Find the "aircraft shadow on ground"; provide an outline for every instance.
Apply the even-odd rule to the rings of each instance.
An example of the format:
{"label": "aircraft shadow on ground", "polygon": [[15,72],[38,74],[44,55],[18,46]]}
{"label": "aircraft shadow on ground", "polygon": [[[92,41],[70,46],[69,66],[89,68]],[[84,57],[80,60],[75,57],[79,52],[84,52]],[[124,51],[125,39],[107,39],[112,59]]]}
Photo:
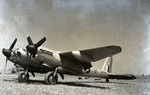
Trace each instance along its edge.
{"label": "aircraft shadow on ground", "polygon": [[[29,84],[44,84],[46,83],[42,80],[30,80],[25,83]],[[10,82],[12,82],[19,83],[17,78],[13,78],[11,79],[3,79],[3,81]]]}
{"label": "aircraft shadow on ground", "polygon": [[[105,83],[106,84],[108,82],[102,81],[76,81],[73,83],[77,82],[75,83]],[[107,84],[129,84],[127,83],[115,82],[110,82]]]}
{"label": "aircraft shadow on ground", "polygon": [[19,81],[15,78],[10,78],[12,79],[3,79],[3,81],[10,82],[15,82]]}
{"label": "aircraft shadow on ground", "polygon": [[[64,85],[71,86],[84,87],[90,87],[94,88],[107,89],[111,89],[108,87],[94,86],[95,85],[86,84],[86,82],[57,82],[59,83],[55,85]],[[26,83],[31,84],[36,83],[37,85],[37,83],[41,84],[41,83],[46,85],[45,81],[39,80],[30,80]]]}
{"label": "aircraft shadow on ground", "polygon": [[[109,87],[105,87],[93,85],[87,84],[88,83],[107,83],[103,81],[74,81],[72,82],[58,82],[58,85],[64,85],[71,86],[84,87],[89,87],[103,89],[112,89]],[[30,80],[25,83],[30,84],[34,84],[38,85],[45,84],[46,86],[45,81],[41,80]],[[11,82],[15,82],[18,83],[18,82],[17,78],[13,78],[9,79],[3,79],[3,81]],[[114,82],[110,82],[107,84],[111,83],[118,84],[129,84],[127,83],[122,83]]]}
{"label": "aircraft shadow on ground", "polygon": [[83,82],[60,82],[57,84],[63,84],[64,85],[71,86],[84,87],[89,87],[103,89],[110,89],[110,87],[104,87],[91,85],[82,83]]}

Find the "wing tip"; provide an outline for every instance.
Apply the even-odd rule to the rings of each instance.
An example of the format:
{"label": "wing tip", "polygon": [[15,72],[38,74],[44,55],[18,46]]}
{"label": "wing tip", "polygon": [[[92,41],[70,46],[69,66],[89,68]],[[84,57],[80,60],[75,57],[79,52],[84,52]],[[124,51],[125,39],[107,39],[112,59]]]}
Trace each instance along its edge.
{"label": "wing tip", "polygon": [[116,52],[120,53],[122,50],[121,46],[111,45],[112,46],[107,46],[113,48]]}
{"label": "wing tip", "polygon": [[120,53],[122,50],[123,49],[119,46],[116,46],[116,50]]}
{"label": "wing tip", "polygon": [[116,48],[116,50],[119,54],[122,50],[122,48],[120,46],[115,46]]}

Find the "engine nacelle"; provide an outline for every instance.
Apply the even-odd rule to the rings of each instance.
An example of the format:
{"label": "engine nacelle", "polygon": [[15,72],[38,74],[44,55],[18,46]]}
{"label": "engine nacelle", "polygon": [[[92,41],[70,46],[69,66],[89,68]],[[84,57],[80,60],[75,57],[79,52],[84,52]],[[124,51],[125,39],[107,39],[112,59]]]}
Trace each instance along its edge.
{"label": "engine nacelle", "polygon": [[81,61],[87,62],[91,62],[93,59],[90,57],[84,54],[79,51],[72,51],[72,55],[77,59]]}

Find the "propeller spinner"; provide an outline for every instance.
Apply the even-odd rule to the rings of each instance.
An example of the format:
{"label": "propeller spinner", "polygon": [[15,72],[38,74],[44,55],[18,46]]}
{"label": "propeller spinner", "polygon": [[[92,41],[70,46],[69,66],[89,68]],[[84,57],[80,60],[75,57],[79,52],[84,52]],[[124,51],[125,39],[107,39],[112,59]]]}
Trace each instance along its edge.
{"label": "propeller spinner", "polygon": [[3,48],[2,52],[6,57],[6,61],[4,71],[6,70],[7,60],[10,58],[12,50],[14,47],[17,41],[17,38],[16,38],[11,45],[9,49],[7,49]]}

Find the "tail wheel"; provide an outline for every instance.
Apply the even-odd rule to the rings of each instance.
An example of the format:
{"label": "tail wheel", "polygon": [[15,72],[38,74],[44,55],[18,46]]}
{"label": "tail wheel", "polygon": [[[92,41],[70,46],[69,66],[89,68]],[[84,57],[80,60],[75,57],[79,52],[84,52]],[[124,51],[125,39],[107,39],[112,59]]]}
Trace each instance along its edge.
{"label": "tail wheel", "polygon": [[21,82],[27,82],[29,79],[29,74],[26,75],[23,71],[23,73],[20,73],[18,76],[18,81]]}
{"label": "tail wheel", "polygon": [[109,82],[109,78],[106,78],[106,82],[108,83]]}
{"label": "tail wheel", "polygon": [[58,81],[58,77],[56,73],[56,76],[52,76],[54,75],[54,72],[48,72],[45,77],[45,80],[46,84],[50,85],[51,84],[57,84]]}

